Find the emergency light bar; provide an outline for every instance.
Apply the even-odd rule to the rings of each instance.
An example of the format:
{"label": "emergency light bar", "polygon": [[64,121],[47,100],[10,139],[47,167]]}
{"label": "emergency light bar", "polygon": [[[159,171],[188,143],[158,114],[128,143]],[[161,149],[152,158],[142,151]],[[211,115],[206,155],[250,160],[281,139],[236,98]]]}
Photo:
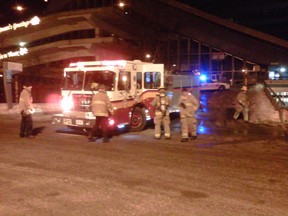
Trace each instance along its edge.
{"label": "emergency light bar", "polygon": [[77,67],[82,68],[86,66],[116,66],[125,67],[127,63],[127,61],[123,60],[113,60],[111,61],[90,61],[84,62],[70,63],[69,67]]}

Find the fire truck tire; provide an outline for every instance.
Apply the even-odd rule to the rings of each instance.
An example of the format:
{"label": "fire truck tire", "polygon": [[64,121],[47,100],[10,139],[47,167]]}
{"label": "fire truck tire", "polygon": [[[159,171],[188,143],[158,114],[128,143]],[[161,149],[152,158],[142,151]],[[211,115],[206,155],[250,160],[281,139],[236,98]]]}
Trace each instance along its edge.
{"label": "fire truck tire", "polygon": [[145,128],[146,124],[146,117],[144,109],[140,108],[141,107],[136,107],[133,112],[132,115],[130,125],[130,131],[132,132],[136,132],[141,131]]}

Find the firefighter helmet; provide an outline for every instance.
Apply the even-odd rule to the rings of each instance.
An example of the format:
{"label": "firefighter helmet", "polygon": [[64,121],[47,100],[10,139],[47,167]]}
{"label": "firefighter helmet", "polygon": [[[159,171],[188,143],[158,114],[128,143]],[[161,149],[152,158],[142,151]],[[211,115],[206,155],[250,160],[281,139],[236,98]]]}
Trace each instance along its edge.
{"label": "firefighter helmet", "polygon": [[93,83],[95,82],[91,83],[90,88],[93,89],[97,89],[99,85],[98,83]]}
{"label": "firefighter helmet", "polygon": [[242,86],[241,90],[246,91],[247,91],[247,86]]}

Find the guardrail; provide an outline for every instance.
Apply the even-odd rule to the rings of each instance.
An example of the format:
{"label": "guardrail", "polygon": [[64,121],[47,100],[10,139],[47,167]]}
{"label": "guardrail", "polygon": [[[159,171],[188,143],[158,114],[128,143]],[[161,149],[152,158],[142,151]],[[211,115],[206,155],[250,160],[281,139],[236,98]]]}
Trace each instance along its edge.
{"label": "guardrail", "polygon": [[285,104],[286,103],[282,101],[281,97],[274,92],[270,86],[265,83],[264,82],[265,89],[264,87],[264,91],[267,97],[270,101],[271,103],[274,107],[279,113],[280,118],[282,123],[284,123],[286,120],[284,112],[285,109],[287,109]]}
{"label": "guardrail", "polygon": [[274,92],[270,86],[265,83],[264,82],[265,89],[264,87],[264,91],[266,95],[276,110],[283,109],[285,109],[285,102],[282,101],[281,97]]}

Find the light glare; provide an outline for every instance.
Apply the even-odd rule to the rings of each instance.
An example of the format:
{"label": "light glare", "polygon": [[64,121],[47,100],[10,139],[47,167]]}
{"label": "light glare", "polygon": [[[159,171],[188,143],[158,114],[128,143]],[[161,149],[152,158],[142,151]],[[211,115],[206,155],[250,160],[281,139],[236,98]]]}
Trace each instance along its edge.
{"label": "light glare", "polygon": [[24,8],[22,6],[18,5],[17,7],[16,5],[16,10],[19,11],[23,11]]}

